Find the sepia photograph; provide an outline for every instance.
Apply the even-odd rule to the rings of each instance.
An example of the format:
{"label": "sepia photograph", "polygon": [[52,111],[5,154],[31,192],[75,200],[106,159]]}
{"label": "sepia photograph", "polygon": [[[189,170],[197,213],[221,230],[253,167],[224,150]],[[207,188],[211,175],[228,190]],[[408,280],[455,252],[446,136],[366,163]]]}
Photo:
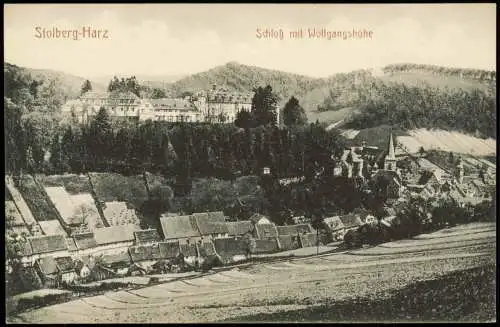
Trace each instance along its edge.
{"label": "sepia photograph", "polygon": [[496,136],[497,132],[496,49],[496,4],[263,4],[167,3],[163,4],[4,4],[5,324],[212,323],[489,323],[497,321],[496,222]]}

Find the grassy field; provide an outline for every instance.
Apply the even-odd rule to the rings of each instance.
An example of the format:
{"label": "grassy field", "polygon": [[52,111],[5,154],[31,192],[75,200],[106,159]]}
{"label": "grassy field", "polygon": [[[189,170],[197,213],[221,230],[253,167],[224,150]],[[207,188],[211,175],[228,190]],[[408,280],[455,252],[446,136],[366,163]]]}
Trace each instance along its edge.
{"label": "grassy field", "polygon": [[34,217],[37,221],[41,221],[52,220],[57,219],[57,213],[54,207],[47,200],[45,196],[46,194],[44,189],[40,187],[35,182],[32,176],[28,175],[23,175],[20,180],[19,186],[18,188],[20,192],[32,213]]}
{"label": "grassy field", "polygon": [[98,199],[105,202],[116,201],[123,201],[139,209],[143,203],[148,200],[148,195],[144,179],[142,175],[134,176],[125,176],[113,173],[89,173],[93,187]]}
{"label": "grassy field", "polygon": [[92,189],[87,175],[67,174],[69,175],[37,175],[37,180],[45,187],[53,187],[58,186],[65,187],[66,191],[72,195],[76,194],[85,193],[91,193]]}

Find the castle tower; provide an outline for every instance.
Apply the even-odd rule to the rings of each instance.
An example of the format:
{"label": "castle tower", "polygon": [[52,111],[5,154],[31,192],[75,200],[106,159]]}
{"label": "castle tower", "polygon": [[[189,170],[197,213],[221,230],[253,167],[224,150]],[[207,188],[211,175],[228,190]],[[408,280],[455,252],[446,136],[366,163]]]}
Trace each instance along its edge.
{"label": "castle tower", "polygon": [[387,154],[384,160],[384,170],[389,171],[396,171],[396,164],[397,160],[395,155],[395,151],[392,133],[391,132],[390,137],[387,152]]}

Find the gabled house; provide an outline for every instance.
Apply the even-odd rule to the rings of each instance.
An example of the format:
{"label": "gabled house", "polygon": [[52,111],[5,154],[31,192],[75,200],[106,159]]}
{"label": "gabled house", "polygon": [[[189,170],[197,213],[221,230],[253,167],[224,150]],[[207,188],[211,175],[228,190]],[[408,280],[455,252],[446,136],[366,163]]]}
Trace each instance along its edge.
{"label": "gabled house", "polygon": [[203,237],[207,237],[211,239],[220,238],[225,238],[229,237],[229,231],[226,224],[224,215],[220,212],[211,212],[207,213],[195,213],[192,215],[195,221],[197,227],[200,233]]}
{"label": "gabled house", "polygon": [[254,231],[255,235],[254,235],[256,239],[274,239],[279,236],[275,225],[273,224],[258,224],[253,227],[255,227]]}
{"label": "gabled house", "polygon": [[248,234],[252,235],[252,234],[254,230],[254,226],[252,222],[250,221],[239,221],[235,222],[226,222],[229,237],[239,238],[244,236]]}
{"label": "gabled house", "polygon": [[135,245],[149,244],[152,243],[157,243],[161,241],[161,237],[156,229],[150,229],[146,230],[134,231]]}
{"label": "gabled house", "polygon": [[195,242],[201,239],[202,236],[199,230],[194,217],[189,215],[181,216],[169,216],[163,215],[160,219],[161,224],[164,238],[166,240],[185,240],[189,239]]}
{"label": "gabled house", "polygon": [[271,224],[273,223],[265,216],[257,213],[256,213],[255,213],[247,220],[251,221],[254,225]]}

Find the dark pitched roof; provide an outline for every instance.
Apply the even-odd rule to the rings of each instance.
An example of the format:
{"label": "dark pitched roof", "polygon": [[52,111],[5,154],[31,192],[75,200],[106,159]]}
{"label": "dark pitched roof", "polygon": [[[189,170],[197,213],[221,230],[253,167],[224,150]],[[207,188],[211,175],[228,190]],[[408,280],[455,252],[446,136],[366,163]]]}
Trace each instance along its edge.
{"label": "dark pitched roof", "polygon": [[59,272],[63,273],[68,272],[74,271],[75,269],[75,265],[72,258],[68,256],[67,257],[63,257],[55,258]]}
{"label": "dark pitched roof", "polygon": [[94,233],[83,233],[81,234],[74,234],[73,236],[76,246],[79,250],[82,250],[95,247],[97,246],[97,243],[94,236]]}
{"label": "dark pitched roof", "polygon": [[178,256],[180,252],[180,246],[178,241],[173,241],[168,242],[163,242],[159,243],[159,247],[161,256],[162,258],[169,259],[174,258]]}
{"label": "dark pitched roof", "polygon": [[139,244],[155,242],[159,242],[161,239],[159,234],[157,230],[153,229],[148,229],[150,230],[142,230],[134,232],[135,240],[136,243]]}
{"label": "dark pitched roof", "polygon": [[197,252],[196,245],[192,243],[190,244],[180,244],[180,251],[183,255],[187,257],[190,256],[197,256]]}
{"label": "dark pitched roof", "polygon": [[36,261],[40,271],[43,275],[50,275],[57,274],[58,272],[57,263],[56,261],[53,257],[49,256],[47,257],[41,258]]}
{"label": "dark pitched roof", "polygon": [[253,231],[254,227],[254,225],[249,221],[240,221],[236,222],[227,222],[226,224],[228,231],[229,236],[239,236]]}
{"label": "dark pitched roof", "polygon": [[160,219],[161,224],[165,239],[176,239],[193,237],[197,237],[201,236],[199,231],[194,217],[190,216],[162,216]]}
{"label": "dark pitched roof", "polygon": [[199,253],[201,257],[205,257],[213,255],[217,254],[216,253],[214,245],[212,242],[203,242],[200,244],[201,243],[197,243],[198,253]]}
{"label": "dark pitched roof", "polygon": [[236,255],[243,255],[247,254],[247,245],[245,241],[241,239],[227,238],[217,239],[213,241],[216,252],[222,257],[228,258],[232,257]]}
{"label": "dark pitched roof", "polygon": [[117,243],[133,241],[134,239],[134,232],[140,229],[137,225],[129,224],[131,225],[116,226],[94,229],[94,236],[96,240],[97,245],[101,245]]}
{"label": "dark pitched roof", "polygon": [[201,235],[220,234],[224,234],[229,232],[225,222],[224,216],[222,212],[216,212],[212,213],[196,213],[192,215],[196,222],[196,224]]}
{"label": "dark pitched roof", "polygon": [[312,230],[312,228],[310,224],[298,224],[296,225],[280,226],[276,226],[277,231],[279,235],[296,235],[297,233],[301,234],[305,232],[309,234]]}
{"label": "dark pitched roof", "polygon": [[51,236],[32,237],[28,238],[29,242],[30,242],[33,254],[49,253],[52,252],[67,250],[68,248],[65,237],[62,235],[49,235]]}
{"label": "dark pitched roof", "polygon": [[356,215],[349,214],[347,215],[340,216],[340,218],[345,227],[348,228],[359,226],[360,226],[363,224],[360,218]]}
{"label": "dark pitched roof", "polygon": [[142,245],[129,247],[129,253],[131,258],[133,262],[138,262],[148,260],[158,260],[162,258],[160,248],[158,244],[152,245],[154,244],[150,244],[146,245]]}
{"label": "dark pitched roof", "polygon": [[275,225],[271,224],[256,224],[255,227],[257,234],[260,239],[271,238],[277,237],[278,235]]}
{"label": "dark pitched roof", "polygon": [[102,255],[103,263],[107,265],[110,265],[120,263],[131,263],[131,259],[129,254],[128,251],[124,250],[117,253],[106,253]]}

